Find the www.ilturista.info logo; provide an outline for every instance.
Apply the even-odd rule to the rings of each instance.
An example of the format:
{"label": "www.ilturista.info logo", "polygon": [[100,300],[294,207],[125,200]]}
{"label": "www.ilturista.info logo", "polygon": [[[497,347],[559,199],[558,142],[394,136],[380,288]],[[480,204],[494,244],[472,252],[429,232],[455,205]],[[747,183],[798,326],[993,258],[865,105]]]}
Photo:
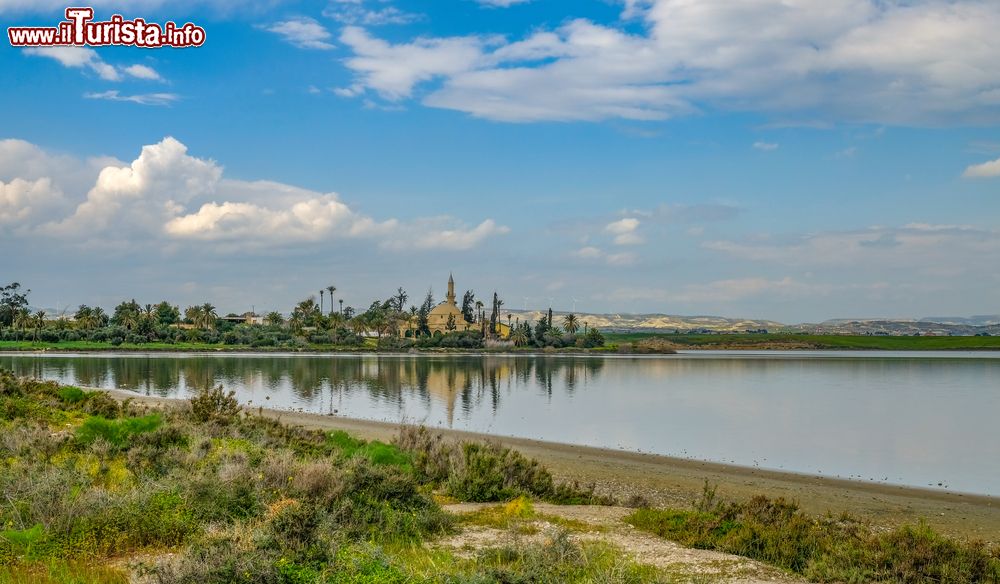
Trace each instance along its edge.
{"label": "www.ilturista.info logo", "polygon": [[48,46],[97,46],[114,45],[150,48],[169,47],[194,47],[203,45],[206,38],[205,29],[190,22],[180,26],[169,21],[164,24],[150,23],[140,18],[128,20],[115,13],[108,21],[93,22],[94,10],[89,7],[70,7],[65,10],[66,19],[53,27],[8,27],[8,35],[11,46],[31,47]]}

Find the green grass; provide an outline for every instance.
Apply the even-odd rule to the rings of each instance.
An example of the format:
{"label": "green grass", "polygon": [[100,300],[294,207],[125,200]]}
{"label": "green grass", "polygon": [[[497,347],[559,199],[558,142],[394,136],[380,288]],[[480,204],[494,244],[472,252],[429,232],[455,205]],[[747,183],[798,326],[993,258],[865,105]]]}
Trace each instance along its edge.
{"label": "green grass", "polygon": [[162,425],[163,421],[159,414],[152,414],[147,416],[110,420],[100,416],[92,416],[86,419],[76,432],[76,437],[79,442],[86,445],[91,444],[98,439],[102,439],[115,447],[120,448],[124,447],[137,435],[154,431]]}
{"label": "green grass", "polygon": [[719,347],[766,348],[770,345],[790,344],[818,349],[870,350],[1000,350],[1000,336],[983,337],[955,336],[878,336],[856,335],[824,335],[779,333],[757,334],[667,334],[645,333],[605,333],[606,342],[611,345],[654,338],[662,339],[686,348],[697,349],[710,349]]}

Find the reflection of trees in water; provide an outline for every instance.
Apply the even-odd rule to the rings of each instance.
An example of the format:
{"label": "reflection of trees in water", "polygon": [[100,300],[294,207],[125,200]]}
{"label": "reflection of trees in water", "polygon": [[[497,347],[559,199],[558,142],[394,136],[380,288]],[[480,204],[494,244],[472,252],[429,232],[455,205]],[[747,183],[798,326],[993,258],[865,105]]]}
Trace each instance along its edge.
{"label": "reflection of trees in water", "polygon": [[273,357],[187,355],[182,356],[76,357],[35,359],[10,357],[4,358],[4,366],[12,368],[19,374],[56,378],[88,386],[127,388],[163,396],[175,395],[181,387],[195,392],[221,384],[227,388],[251,390],[261,389],[268,393],[288,391],[304,402],[329,404],[332,409],[334,400],[360,393],[370,401],[390,405],[402,410],[407,398],[416,398],[428,408],[435,402],[445,406],[449,426],[453,421],[456,410],[467,417],[479,406],[486,405],[495,414],[505,393],[520,389],[539,389],[549,396],[559,388],[571,393],[599,374],[606,360],[598,358],[536,356],[465,356],[443,357],[430,356],[402,357],[395,356]]}

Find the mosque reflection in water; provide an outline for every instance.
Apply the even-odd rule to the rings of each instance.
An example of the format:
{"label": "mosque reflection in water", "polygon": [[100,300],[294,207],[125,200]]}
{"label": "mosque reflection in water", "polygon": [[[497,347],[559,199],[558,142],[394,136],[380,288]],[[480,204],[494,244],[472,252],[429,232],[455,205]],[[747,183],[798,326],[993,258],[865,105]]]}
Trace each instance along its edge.
{"label": "mosque reflection in water", "polygon": [[236,390],[242,402],[268,406],[302,408],[307,411],[323,413],[343,412],[344,403],[361,398],[385,411],[395,405],[402,411],[406,399],[443,407],[449,427],[453,424],[456,413],[487,407],[496,412],[505,393],[522,390],[551,395],[553,391],[573,392],[596,379],[605,364],[604,359],[580,357],[549,358],[534,356],[515,357],[299,356],[118,356],[88,357],[52,356],[36,359],[0,359],[0,366],[14,370],[18,375],[44,377],[87,387],[128,389],[147,395],[166,397],[186,397],[198,391],[217,385]]}

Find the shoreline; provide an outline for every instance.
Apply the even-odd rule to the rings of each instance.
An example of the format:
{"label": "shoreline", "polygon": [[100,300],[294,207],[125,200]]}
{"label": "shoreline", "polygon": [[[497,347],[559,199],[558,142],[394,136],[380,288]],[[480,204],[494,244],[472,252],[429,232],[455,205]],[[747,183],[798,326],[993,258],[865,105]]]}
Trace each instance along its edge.
{"label": "shoreline", "polygon": [[[717,486],[719,497],[740,500],[761,494],[774,498],[781,497],[798,501],[804,511],[816,515],[847,512],[871,521],[874,525],[891,527],[923,520],[938,531],[955,537],[1000,542],[1000,497],[939,490],[911,486],[873,483],[787,471],[755,468],[630,451],[543,441],[533,439],[429,427],[433,431],[454,439],[500,442],[545,465],[557,480],[596,485],[597,491],[624,500],[633,495],[641,495],[655,505],[686,508],[699,497],[706,481]],[[318,430],[343,430],[361,439],[388,442],[397,432],[400,424],[394,423],[284,410],[258,409],[262,415],[290,424]],[[125,390],[84,389],[106,391],[112,396],[156,407],[172,407],[186,400],[148,396]]]}

